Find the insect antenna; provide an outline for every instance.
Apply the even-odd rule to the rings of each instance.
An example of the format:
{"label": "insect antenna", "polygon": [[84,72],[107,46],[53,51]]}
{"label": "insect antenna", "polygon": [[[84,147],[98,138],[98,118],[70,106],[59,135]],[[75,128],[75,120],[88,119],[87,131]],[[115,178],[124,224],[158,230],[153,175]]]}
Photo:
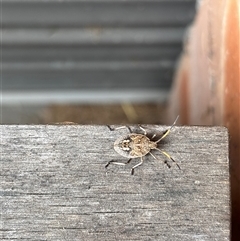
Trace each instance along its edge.
{"label": "insect antenna", "polygon": [[179,115],[178,115],[174,122],[168,130],[166,130],[161,138],[154,143],[158,143],[168,135],[173,127],[176,123],[179,117]]}

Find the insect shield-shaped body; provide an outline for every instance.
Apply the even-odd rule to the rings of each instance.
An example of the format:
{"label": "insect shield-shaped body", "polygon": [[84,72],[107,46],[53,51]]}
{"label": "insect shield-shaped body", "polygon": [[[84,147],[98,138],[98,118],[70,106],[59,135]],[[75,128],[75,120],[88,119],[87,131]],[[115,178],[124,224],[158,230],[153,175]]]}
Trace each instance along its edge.
{"label": "insect shield-shaped body", "polygon": [[157,144],[149,139],[146,135],[145,135],[133,133],[119,138],[114,142],[114,148],[116,152],[123,156],[127,158],[137,158],[142,157],[148,154],[151,150],[151,149],[155,149],[157,148]]}
{"label": "insect shield-shaped body", "polygon": [[[150,138],[148,138],[146,130],[143,127],[139,126],[141,130],[145,134],[133,133],[129,126],[123,126],[126,127],[130,132],[130,134],[121,137],[117,139],[114,143],[114,150],[122,156],[128,158],[128,161],[124,163],[114,160],[109,161],[106,165],[106,169],[112,162],[112,164],[121,165],[125,165],[129,163],[133,158],[140,158],[141,161],[139,163],[132,167],[131,172],[132,176],[134,173],[134,169],[139,166],[142,165],[143,161],[143,157],[149,154],[155,159],[157,160],[157,159],[151,152],[152,150],[156,150],[158,151],[166,157],[173,162],[175,162],[179,169],[181,168],[168,153],[159,149],[157,146],[159,142],[167,136],[170,132],[170,131],[175,124],[178,118],[179,117],[177,117],[172,126],[164,132],[160,138],[156,141],[151,140],[157,135],[155,133],[150,140]],[[108,127],[111,131],[116,130],[121,128],[123,127],[121,127],[114,129],[109,126]],[[166,161],[163,162],[170,168],[172,166]]]}

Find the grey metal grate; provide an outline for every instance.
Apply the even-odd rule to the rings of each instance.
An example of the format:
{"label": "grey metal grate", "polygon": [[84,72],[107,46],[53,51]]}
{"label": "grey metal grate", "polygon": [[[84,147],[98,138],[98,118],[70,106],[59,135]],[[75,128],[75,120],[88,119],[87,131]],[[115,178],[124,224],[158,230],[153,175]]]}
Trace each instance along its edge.
{"label": "grey metal grate", "polygon": [[[185,28],[193,18],[195,10],[195,1],[191,0],[141,1],[119,1],[115,0],[107,1],[41,1],[37,0],[29,1],[2,0],[2,77],[3,103],[12,100],[11,96],[17,95],[20,100],[33,101],[25,96],[32,93],[40,94],[39,102],[44,101],[45,97],[60,91],[63,95],[58,94],[55,100],[57,103],[59,97],[62,101],[67,95],[66,101],[71,102],[71,92],[79,93],[79,101],[85,101],[80,96],[84,92],[87,99],[98,102],[101,91],[108,100],[108,91],[114,92],[139,91],[134,100],[144,98],[141,93],[148,92],[149,99],[157,97],[157,91],[165,96],[170,86],[176,59],[180,52]],[[118,100],[120,101],[125,96],[120,94]],[[49,102],[55,102],[50,97]]]}

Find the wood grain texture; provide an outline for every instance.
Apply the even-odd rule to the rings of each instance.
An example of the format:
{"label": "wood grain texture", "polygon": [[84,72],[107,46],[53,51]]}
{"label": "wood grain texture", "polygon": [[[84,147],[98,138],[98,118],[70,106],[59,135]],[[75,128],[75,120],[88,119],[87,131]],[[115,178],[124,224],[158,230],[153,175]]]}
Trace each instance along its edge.
{"label": "wood grain texture", "polygon": [[[181,171],[173,164],[170,170],[161,160],[165,158],[159,153],[153,152],[161,161],[157,161],[150,156],[145,156],[143,165],[136,169],[134,177],[129,174],[132,166],[140,160],[134,160],[129,165],[123,166],[110,165],[106,176],[105,165],[110,159],[127,160],[114,151],[113,146],[114,141],[120,136],[128,133],[127,129],[111,131],[105,126],[59,125],[2,125],[1,130],[1,167],[0,171],[1,191],[1,223],[0,236],[1,240],[127,240],[195,240],[200,241],[211,240],[229,240],[229,224],[230,220],[229,193],[228,131],[222,127],[175,127],[159,147],[169,153],[180,165]],[[167,126],[148,126],[152,132],[162,132]]]}

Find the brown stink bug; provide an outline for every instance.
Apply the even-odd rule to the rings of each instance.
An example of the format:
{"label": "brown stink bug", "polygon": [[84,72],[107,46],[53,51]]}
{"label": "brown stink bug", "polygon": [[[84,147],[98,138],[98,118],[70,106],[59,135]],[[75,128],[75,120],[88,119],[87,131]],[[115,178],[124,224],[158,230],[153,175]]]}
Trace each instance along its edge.
{"label": "brown stink bug", "polygon": [[[150,152],[153,150],[157,150],[170,160],[176,164],[179,169],[180,169],[180,167],[170,155],[164,151],[161,150],[157,147],[158,143],[168,135],[173,127],[176,123],[179,116],[178,115],[176,119],[170,128],[166,130],[158,140],[154,141],[153,142],[153,138],[157,136],[156,135],[155,133],[150,139],[147,135],[147,133],[145,129],[141,126],[138,127],[143,131],[143,134],[133,133],[133,132],[129,126],[125,126],[119,127],[114,129],[109,126],[108,127],[111,131],[122,128],[127,127],[130,133],[130,134],[121,137],[117,139],[114,143],[114,150],[122,156],[128,158],[128,162],[124,163],[113,160],[109,161],[106,165],[105,168],[107,168],[110,164],[110,163],[118,165],[125,165],[129,163],[132,159],[136,158],[140,158],[140,162],[134,166],[132,167],[131,172],[132,176],[134,173],[134,169],[143,164],[143,157],[149,154],[155,159],[157,160],[157,158]],[[166,161],[163,162],[170,168],[172,166]]]}

